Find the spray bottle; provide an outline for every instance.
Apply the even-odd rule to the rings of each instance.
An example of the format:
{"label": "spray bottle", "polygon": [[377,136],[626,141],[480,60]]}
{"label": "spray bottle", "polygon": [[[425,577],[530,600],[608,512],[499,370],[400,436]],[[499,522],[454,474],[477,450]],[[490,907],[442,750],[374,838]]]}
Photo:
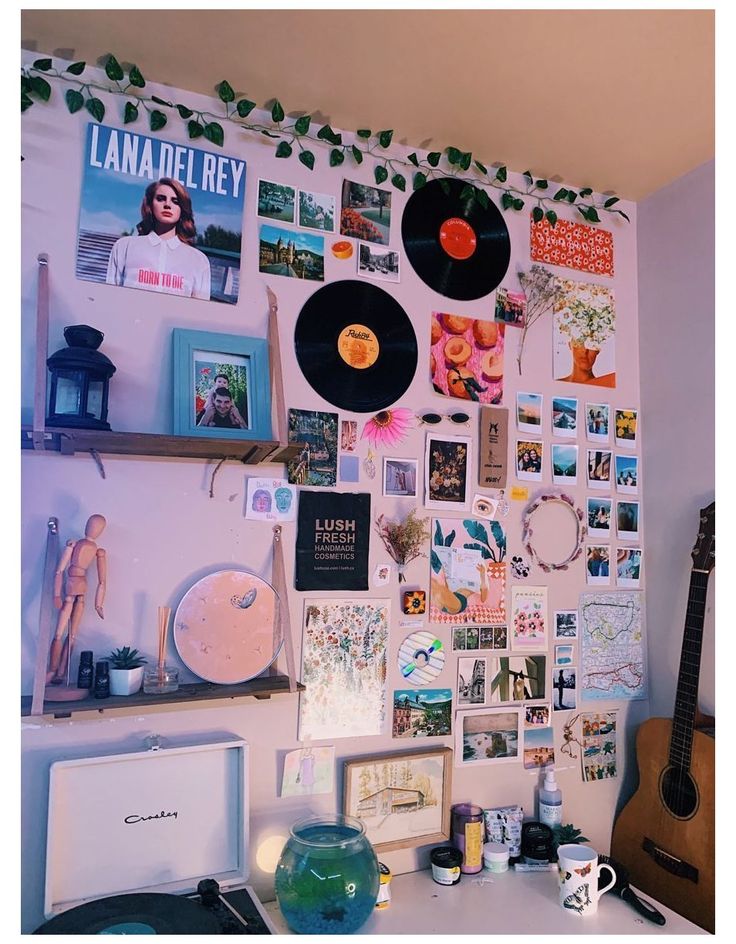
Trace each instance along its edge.
{"label": "spray bottle", "polygon": [[545,769],[544,785],[539,788],[539,821],[551,828],[562,823],[562,793],[556,781],[554,767],[550,766]]}

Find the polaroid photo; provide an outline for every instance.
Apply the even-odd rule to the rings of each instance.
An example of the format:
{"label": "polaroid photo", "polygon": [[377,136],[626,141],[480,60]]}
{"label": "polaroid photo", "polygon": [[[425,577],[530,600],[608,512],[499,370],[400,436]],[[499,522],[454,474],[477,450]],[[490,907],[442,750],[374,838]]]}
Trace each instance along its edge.
{"label": "polaroid photo", "polygon": [[540,769],[549,764],[554,764],[554,735],[552,726],[540,728],[529,728],[524,731],[523,765],[526,770]]}
{"label": "polaroid photo", "polygon": [[600,490],[610,490],[611,484],[611,461],[612,455],[611,451],[592,450],[588,448],[587,453],[587,484],[589,488]]}
{"label": "polaroid photo", "polygon": [[552,476],[554,485],[577,485],[577,477],[578,445],[552,443],[551,448]]}
{"label": "polaroid photo", "polygon": [[288,230],[268,224],[262,223],[259,230],[259,251],[258,262],[259,272],[266,275],[275,275],[310,281],[324,281],[324,237],[295,230]]}
{"label": "polaroid photo", "polygon": [[632,448],[636,447],[637,439],[638,415],[638,410],[617,410],[615,412],[615,442],[617,446]]}
{"label": "polaroid photo", "polygon": [[552,402],[552,428],[553,436],[561,438],[576,438],[577,434],[577,422],[578,402],[577,398],[553,397]]}
{"label": "polaroid photo", "polygon": [[257,216],[292,224],[295,222],[295,203],[296,191],[294,187],[259,178],[258,185],[258,199]]}
{"label": "polaroid photo", "polygon": [[542,482],[543,443],[539,441],[516,440],[516,469],[517,478],[521,480]]}
{"label": "polaroid photo", "polygon": [[555,645],[554,650],[554,662],[556,666],[571,665],[574,660],[574,646],[571,644],[564,644],[562,645]]}
{"label": "polaroid photo", "polygon": [[587,497],[587,524],[588,532],[591,536],[606,539],[610,537],[611,529],[612,500],[608,498],[595,498]]}
{"label": "polaroid photo", "polygon": [[547,697],[546,686],[546,676],[547,656],[537,654],[522,656],[499,656],[491,659],[489,702],[495,704],[543,700]]}
{"label": "polaroid photo", "polygon": [[389,244],[392,194],[390,190],[385,190],[345,179],[342,186],[341,202],[340,235],[385,245]]}
{"label": "polaroid photo", "polygon": [[480,627],[479,636],[479,648],[482,650],[494,650],[494,627]]}
{"label": "polaroid photo", "polygon": [[640,503],[637,501],[617,501],[616,516],[617,532],[617,536],[620,540],[629,541],[638,541],[640,528]]}
{"label": "polaroid photo", "polygon": [[509,648],[508,643],[508,628],[505,626],[497,626],[493,628],[494,638],[494,642],[493,646],[494,650],[506,650]]}
{"label": "polaroid photo", "polygon": [[522,392],[517,392],[516,399],[517,425],[519,431],[537,435],[541,435],[543,397],[541,394]]}
{"label": "polaroid photo", "polygon": [[463,651],[467,649],[466,627],[453,627],[452,632],[452,651]]}
{"label": "polaroid photo", "polygon": [[471,462],[471,438],[428,433],[426,438],[425,455],[425,507],[446,510],[463,510],[467,507],[469,491]]}
{"label": "polaroid photo", "polygon": [[577,638],[578,612],[577,610],[554,611],[555,639],[568,639]]}
{"label": "polaroid photo", "polygon": [[457,678],[457,706],[484,705],[486,700],[486,674],[487,662],[485,658],[462,657],[458,659]]}
{"label": "polaroid photo", "polygon": [[639,458],[635,456],[616,454],[615,459],[615,469],[616,491],[620,493],[634,494],[638,493],[639,470]]}
{"label": "polaroid photo", "polygon": [[352,453],[356,451],[357,443],[357,421],[347,420],[341,421],[341,428],[340,447],[342,452]]}
{"label": "polaroid photo", "polygon": [[479,633],[479,628],[474,626],[468,626],[466,632],[466,649],[470,651],[473,650],[477,650],[480,648]]}
{"label": "polaroid photo", "polygon": [[524,729],[548,727],[551,723],[551,708],[549,704],[546,705],[524,705]]}
{"label": "polaroid photo", "polygon": [[577,705],[577,674],[576,667],[556,667],[552,673],[552,687],[554,691],[552,698],[553,711],[565,711],[575,709]]}
{"label": "polaroid photo", "polygon": [[414,459],[396,458],[383,457],[383,496],[390,497],[417,497],[418,460]]}
{"label": "polaroid photo", "polygon": [[329,233],[334,233],[336,226],[336,198],[331,195],[311,192],[299,189],[299,219],[298,223],[300,227],[318,230]]}
{"label": "polaroid photo", "polygon": [[480,518],[486,520],[494,520],[499,504],[499,500],[480,494],[475,494],[473,498],[471,509],[471,516],[475,518]]}
{"label": "polaroid photo", "polygon": [[400,254],[397,250],[393,250],[369,243],[358,241],[357,268],[358,275],[379,281],[396,283],[400,282]]}
{"label": "polaroid photo", "polygon": [[586,545],[586,582],[590,585],[610,585],[610,547],[606,545]]}
{"label": "polaroid photo", "polygon": [[520,758],[519,742],[522,730],[521,710],[512,708],[494,709],[483,709],[458,712],[455,725],[455,766],[495,765],[500,763],[517,762]]}
{"label": "polaroid photo", "polygon": [[635,589],[640,587],[642,559],[643,554],[641,548],[626,548],[618,547],[617,552],[616,577],[616,583],[618,587],[633,588]]}
{"label": "polaroid photo", "polygon": [[494,320],[510,326],[524,328],[526,315],[526,295],[522,292],[515,292],[503,287],[499,287],[496,292],[496,299],[494,315]]}
{"label": "polaroid photo", "polygon": [[608,404],[598,403],[586,403],[585,417],[586,419],[586,436],[589,442],[605,444],[609,442],[610,436],[610,427],[609,423],[610,415],[610,409]]}

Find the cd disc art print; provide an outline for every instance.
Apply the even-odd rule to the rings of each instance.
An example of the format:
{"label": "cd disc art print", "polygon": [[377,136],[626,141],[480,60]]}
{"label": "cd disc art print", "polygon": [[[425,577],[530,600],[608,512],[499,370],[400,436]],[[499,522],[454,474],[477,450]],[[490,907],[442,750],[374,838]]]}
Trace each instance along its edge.
{"label": "cd disc art print", "polygon": [[500,210],[488,199],[482,202],[477,195],[478,191],[457,179],[445,178],[431,181],[413,193],[406,205],[402,219],[402,238],[407,257],[416,274],[432,289],[447,297],[460,300],[473,300],[487,295],[501,283],[510,262],[510,237]]}
{"label": "cd disc art print", "polygon": [[328,402],[341,409],[362,413],[379,411],[396,402],[411,384],[417,366],[417,340],[409,317],[397,301],[378,286],[355,280],[344,280],[326,285],[311,296],[302,308],[295,327],[295,352],[301,370],[311,387]]}

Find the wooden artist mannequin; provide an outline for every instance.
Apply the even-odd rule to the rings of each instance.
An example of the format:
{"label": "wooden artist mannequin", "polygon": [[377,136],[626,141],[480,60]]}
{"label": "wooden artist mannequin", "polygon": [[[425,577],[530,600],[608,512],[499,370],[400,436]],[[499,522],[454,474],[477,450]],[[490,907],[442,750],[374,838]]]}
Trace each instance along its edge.
{"label": "wooden artist mannequin", "polygon": [[[59,611],[54,638],[51,644],[47,682],[54,685],[62,685],[66,679],[73,644],[83,615],[88,587],[86,572],[96,560],[98,584],[95,596],[95,608],[100,618],[104,619],[103,607],[106,589],[106,552],[94,542],[106,527],[106,520],[102,515],[94,514],[88,519],[85,529],[85,536],[75,541],[68,540],[54,575],[54,605]],[[65,571],[66,575],[63,599],[62,587]],[[63,638],[68,626],[67,639]]]}

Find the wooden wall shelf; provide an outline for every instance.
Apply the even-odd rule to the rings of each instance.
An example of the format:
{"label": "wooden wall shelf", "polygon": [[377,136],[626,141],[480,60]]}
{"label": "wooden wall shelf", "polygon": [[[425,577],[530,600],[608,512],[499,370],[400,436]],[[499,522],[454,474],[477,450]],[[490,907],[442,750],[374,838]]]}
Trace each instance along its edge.
{"label": "wooden wall shelf", "polygon": [[[265,441],[190,437],[141,433],[80,429],[45,429],[43,433],[44,439],[44,451],[71,455],[80,452],[117,455],[215,459],[232,458],[249,465],[264,463],[284,463],[298,456],[304,445],[298,443],[286,445],[273,441]],[[21,449],[34,449],[32,426],[21,426]]]}
{"label": "wooden wall shelf", "polygon": [[[290,694],[289,677],[284,675],[264,675],[246,682],[230,685],[219,685],[207,682],[182,684],[175,693],[151,695],[142,692],[128,696],[111,696],[105,699],[96,699],[90,694],[86,699],[78,701],[56,702],[45,701],[42,715],[31,716],[31,696],[21,696],[21,718],[55,720],[94,720],[99,717],[176,710],[185,710],[189,708],[223,707],[225,702],[251,697],[261,700],[279,694]],[[303,691],[306,686],[297,682],[297,691]]]}

